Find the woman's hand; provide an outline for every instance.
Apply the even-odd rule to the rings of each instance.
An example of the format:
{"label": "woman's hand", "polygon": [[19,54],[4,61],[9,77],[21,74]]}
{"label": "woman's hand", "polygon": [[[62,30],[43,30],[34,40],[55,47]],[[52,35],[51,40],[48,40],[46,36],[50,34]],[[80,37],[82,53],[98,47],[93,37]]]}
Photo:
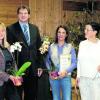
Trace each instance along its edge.
{"label": "woman's hand", "polygon": [[58,72],[59,76],[59,78],[63,78],[63,77],[67,76],[68,72],[66,70],[62,70],[64,71]]}
{"label": "woman's hand", "polygon": [[76,78],[76,86],[78,87],[79,86],[80,78]]}
{"label": "woman's hand", "polygon": [[97,68],[98,72],[100,72],[100,64]]}
{"label": "woman's hand", "polygon": [[13,82],[14,86],[16,84],[15,79],[15,77],[11,75],[10,75],[9,79]]}
{"label": "woman's hand", "polygon": [[79,94],[78,90],[80,79],[81,78],[76,78],[75,87],[75,91],[77,95]]}

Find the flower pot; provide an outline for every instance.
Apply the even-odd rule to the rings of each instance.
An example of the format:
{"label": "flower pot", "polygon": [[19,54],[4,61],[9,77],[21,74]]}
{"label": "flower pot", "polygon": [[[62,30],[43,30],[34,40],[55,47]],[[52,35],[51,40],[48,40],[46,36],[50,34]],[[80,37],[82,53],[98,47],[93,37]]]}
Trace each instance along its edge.
{"label": "flower pot", "polygon": [[53,71],[52,73],[51,71],[51,76],[56,77],[60,76],[59,75],[57,71]]}
{"label": "flower pot", "polygon": [[16,77],[15,81],[15,85],[18,86],[22,85],[22,82],[20,77]]}

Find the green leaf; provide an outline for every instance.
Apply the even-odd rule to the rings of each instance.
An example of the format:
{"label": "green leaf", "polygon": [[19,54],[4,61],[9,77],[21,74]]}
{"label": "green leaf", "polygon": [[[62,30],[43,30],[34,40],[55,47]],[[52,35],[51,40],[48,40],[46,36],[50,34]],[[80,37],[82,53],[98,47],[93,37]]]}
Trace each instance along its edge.
{"label": "green leaf", "polygon": [[17,71],[16,71],[14,67],[12,67],[6,70],[7,73],[15,76]]}
{"label": "green leaf", "polygon": [[30,67],[31,63],[32,62],[25,62],[16,73],[16,76],[22,76],[28,67]]}
{"label": "green leaf", "polygon": [[24,74],[26,73],[22,73],[22,74],[19,75],[21,76],[26,75]]}

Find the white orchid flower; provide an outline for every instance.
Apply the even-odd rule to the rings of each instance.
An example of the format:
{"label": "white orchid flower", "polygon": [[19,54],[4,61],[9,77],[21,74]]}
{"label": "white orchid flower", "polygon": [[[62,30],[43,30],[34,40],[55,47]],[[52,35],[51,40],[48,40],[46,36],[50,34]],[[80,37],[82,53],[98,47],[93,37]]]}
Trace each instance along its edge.
{"label": "white orchid flower", "polygon": [[14,53],[13,52],[15,51],[15,47],[16,46],[12,45],[10,47],[10,52]]}
{"label": "white orchid flower", "polygon": [[14,52],[16,50],[20,52],[21,52],[22,47],[19,42],[15,42],[14,44],[10,46],[10,52]]}

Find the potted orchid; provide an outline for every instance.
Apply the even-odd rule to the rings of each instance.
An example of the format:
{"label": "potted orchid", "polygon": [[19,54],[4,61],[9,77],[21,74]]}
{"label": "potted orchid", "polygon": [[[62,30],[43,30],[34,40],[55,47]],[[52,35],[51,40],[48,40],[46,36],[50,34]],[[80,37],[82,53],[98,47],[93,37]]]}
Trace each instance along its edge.
{"label": "potted orchid", "polygon": [[[20,76],[24,75],[24,73],[26,70],[31,64],[31,62],[27,62],[29,61],[26,62],[22,65],[18,71],[17,71],[14,69],[11,70],[11,73],[15,76]],[[18,52],[21,52],[22,46],[21,47],[21,42],[15,42],[14,44],[10,46],[10,52],[13,53],[16,51],[17,51],[17,63],[18,61]]]}
{"label": "potted orchid", "polygon": [[42,45],[39,49],[40,53],[42,54],[46,54],[46,53],[48,50],[50,44],[50,40],[48,36],[46,36],[43,38],[43,42]]}
{"label": "potted orchid", "polygon": [[26,72],[27,68],[29,68],[31,64],[31,62],[25,62],[17,71],[16,69],[12,67],[9,69],[8,68],[8,73],[9,73],[14,76],[16,76],[16,81],[15,79],[16,86],[20,86],[22,83],[21,82],[23,81],[22,76],[25,75],[25,70]]}
{"label": "potted orchid", "polygon": [[55,77],[56,80],[59,75],[58,71],[55,71],[56,67],[50,58],[50,63],[51,61],[50,66],[50,70],[49,71],[51,76]]}
{"label": "potted orchid", "polygon": [[25,73],[26,69],[30,67],[31,63],[31,62],[28,61],[24,63],[20,68],[20,69],[17,70],[13,68],[9,70],[12,75],[20,77],[21,76],[25,75]]}
{"label": "potted orchid", "polygon": [[[47,54],[51,41],[52,43],[52,38],[51,40],[48,36],[46,36],[43,38],[43,42],[40,48],[39,49],[40,53],[45,57]],[[50,69],[43,69],[43,71],[48,71],[46,72],[52,73],[50,74],[54,77],[58,77],[59,76],[57,71],[55,71],[55,66],[51,59],[50,60],[51,64],[50,65]]]}
{"label": "potted orchid", "polygon": [[[12,67],[12,68],[7,71],[12,74],[12,75],[17,77],[18,79],[19,77],[19,80],[16,80],[17,87],[18,86],[21,84],[20,79],[20,77],[24,75],[25,75],[25,70],[26,72],[27,68],[29,68],[31,64],[32,63],[28,61],[24,63],[20,68],[19,70],[18,68],[18,70]],[[14,54],[15,51],[17,51],[17,65],[18,63],[18,52],[21,52],[22,47],[20,42],[15,42],[14,44],[10,46],[10,52]]]}

